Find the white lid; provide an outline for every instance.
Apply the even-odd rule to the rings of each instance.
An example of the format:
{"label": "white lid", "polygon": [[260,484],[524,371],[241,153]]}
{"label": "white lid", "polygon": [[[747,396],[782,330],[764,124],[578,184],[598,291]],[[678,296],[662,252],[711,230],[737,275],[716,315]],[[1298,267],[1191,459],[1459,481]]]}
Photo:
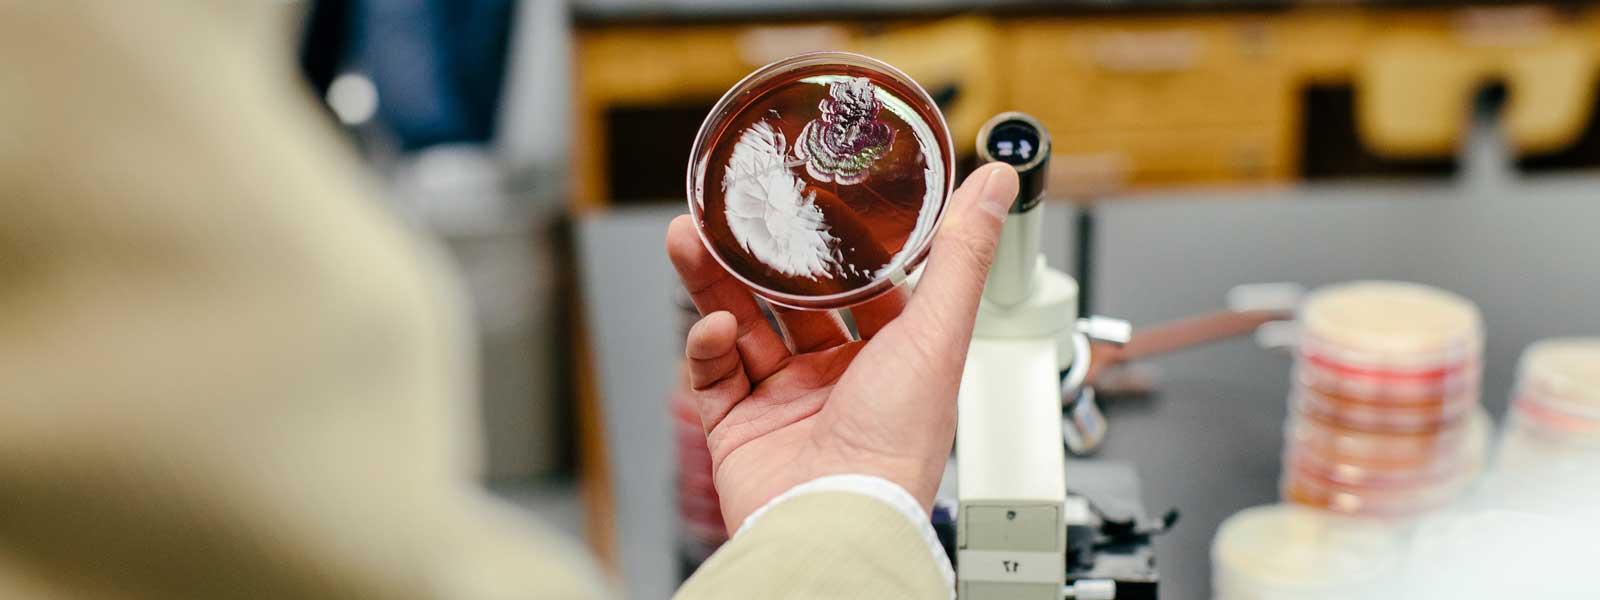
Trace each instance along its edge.
{"label": "white lid", "polygon": [[1540,341],[1531,346],[1524,352],[1521,368],[1522,387],[1529,400],[1558,406],[1580,412],[1593,412],[1600,417],[1600,338],[1563,338]]}
{"label": "white lid", "polygon": [[1475,358],[1481,344],[1482,320],[1478,308],[1470,301],[1454,293],[1415,283],[1384,281],[1359,281],[1320,288],[1311,295],[1301,309],[1299,319],[1308,338],[1334,348],[1340,355],[1332,358],[1353,363],[1405,367],[1417,367],[1458,360]]}
{"label": "white lid", "polygon": [[1282,598],[1333,598],[1366,591],[1389,576],[1400,555],[1399,535],[1383,522],[1346,517],[1299,506],[1278,504],[1250,508],[1235,514],[1221,525],[1212,544],[1215,596],[1219,600]]}

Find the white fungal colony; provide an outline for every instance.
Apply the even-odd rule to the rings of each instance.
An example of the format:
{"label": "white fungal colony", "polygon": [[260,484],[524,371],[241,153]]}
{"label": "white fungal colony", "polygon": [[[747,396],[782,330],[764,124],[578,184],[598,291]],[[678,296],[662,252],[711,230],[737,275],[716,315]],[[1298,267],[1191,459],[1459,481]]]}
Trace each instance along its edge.
{"label": "white fungal colony", "polygon": [[823,214],[815,204],[814,193],[805,193],[806,184],[785,164],[787,143],[781,132],[765,121],[759,121],[742,133],[733,150],[722,184],[725,193],[726,217],[733,236],[757,260],[785,275],[830,279],[837,262],[833,247],[837,239],[828,233]]}

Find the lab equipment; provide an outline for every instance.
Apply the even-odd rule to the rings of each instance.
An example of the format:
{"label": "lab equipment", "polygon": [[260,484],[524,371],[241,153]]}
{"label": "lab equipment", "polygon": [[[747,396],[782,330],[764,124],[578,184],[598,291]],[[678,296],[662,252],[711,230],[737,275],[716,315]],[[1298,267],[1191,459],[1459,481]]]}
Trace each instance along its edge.
{"label": "lab equipment", "polygon": [[701,238],[716,259],[756,293],[774,304],[799,309],[839,309],[863,302],[902,284],[926,256],[953,182],[954,157],[946,123],[933,100],[917,83],[890,65],[865,56],[839,52],[817,52],[784,59],[757,70],[726,92],[702,125],[691,153],[687,176],[689,206]]}
{"label": "lab equipment", "polygon": [[[1078,286],[1072,278],[1047,266],[1040,250],[1043,195],[1051,144],[1047,130],[1031,116],[1013,112],[996,115],[980,131],[977,143],[980,160],[1011,163],[1020,177],[1019,194],[1011,208],[983,294],[959,392],[956,455],[956,540],[957,594],[965,600],[1087,597],[1117,597],[1115,585],[1105,586],[1103,581],[1080,580],[1066,586],[1068,524],[1085,522],[1082,499],[1067,497],[1064,439],[1091,446],[1104,434],[1104,421],[1083,384],[1089,367],[1088,331],[1124,343],[1129,333],[1127,323],[1104,319],[1078,319]],[[1065,428],[1062,415],[1062,398],[1073,398]]]}

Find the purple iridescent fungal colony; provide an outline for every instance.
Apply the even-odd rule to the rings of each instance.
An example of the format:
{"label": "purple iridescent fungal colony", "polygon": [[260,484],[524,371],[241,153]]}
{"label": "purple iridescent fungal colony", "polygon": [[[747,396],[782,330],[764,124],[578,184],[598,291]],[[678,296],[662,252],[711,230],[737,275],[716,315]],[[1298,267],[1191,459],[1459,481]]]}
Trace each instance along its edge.
{"label": "purple iridescent fungal colony", "polygon": [[883,105],[874,95],[875,86],[866,78],[856,77],[842,80],[829,86],[829,96],[819,103],[820,116],[809,122],[800,133],[800,140],[795,146],[795,157],[805,161],[806,170],[812,177],[825,182],[832,181],[844,184],[857,184],[865,180],[869,167],[890,148],[895,138],[894,131],[878,118]]}

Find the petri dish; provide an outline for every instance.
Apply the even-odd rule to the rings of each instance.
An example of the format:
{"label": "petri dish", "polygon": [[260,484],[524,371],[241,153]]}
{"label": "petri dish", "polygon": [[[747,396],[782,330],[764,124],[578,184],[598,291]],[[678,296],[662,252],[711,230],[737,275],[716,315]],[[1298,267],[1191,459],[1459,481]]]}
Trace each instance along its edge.
{"label": "petri dish", "polygon": [[1333,463],[1380,470],[1410,470],[1436,462],[1440,456],[1452,453],[1466,444],[1470,427],[1466,419],[1454,426],[1434,431],[1396,433],[1390,432],[1372,432],[1344,427],[1310,415],[1297,414],[1292,416],[1287,423],[1286,452],[1308,454]]}
{"label": "petri dish", "polygon": [[1403,403],[1371,402],[1361,398],[1326,393],[1307,386],[1297,385],[1291,388],[1290,405],[1296,415],[1316,419],[1336,426],[1378,433],[1392,433],[1396,434],[1434,432],[1451,426],[1475,407],[1479,406],[1479,396],[1475,388],[1467,392],[1423,402]]}
{"label": "petri dish", "polygon": [[1285,473],[1280,484],[1280,495],[1289,503],[1355,516],[1386,518],[1402,518],[1413,517],[1447,506],[1465,491],[1476,471],[1470,470],[1451,478],[1416,483],[1412,485],[1357,485],[1330,479],[1320,474],[1298,469],[1291,469]]}
{"label": "petri dish", "polygon": [[1297,506],[1280,504],[1248,508],[1228,518],[1219,527],[1212,544],[1213,596],[1216,600],[1292,600],[1376,598],[1393,582],[1403,547],[1400,533],[1384,523],[1347,517]]}
{"label": "petri dish", "polygon": [[[1296,439],[1291,432],[1291,443],[1285,447],[1283,459],[1286,471],[1298,471],[1340,484],[1366,488],[1380,488],[1388,486],[1410,486],[1452,478],[1464,471],[1481,470],[1490,430],[1488,415],[1480,409],[1471,416],[1452,428],[1427,437],[1437,438],[1439,442],[1426,449],[1414,445],[1405,456],[1398,452],[1383,454],[1340,451],[1351,447],[1347,442],[1364,437],[1369,441],[1391,438],[1421,437],[1416,436],[1374,435],[1362,432],[1328,430],[1321,433],[1344,445],[1330,453],[1326,447],[1307,443],[1305,438]],[[1368,445],[1364,450],[1375,450],[1385,447],[1399,449],[1398,439]],[[1301,423],[1302,427],[1313,431],[1321,427],[1313,423]]]}
{"label": "petri dish", "polygon": [[1568,338],[1541,341],[1527,348],[1522,359],[1518,388],[1512,401],[1512,416],[1524,423],[1577,440],[1600,441],[1600,338]]}
{"label": "petri dish", "polygon": [[1523,352],[1517,383],[1494,460],[1480,494],[1487,505],[1562,514],[1591,510],[1600,505],[1600,338],[1564,338],[1539,341]]}
{"label": "petri dish", "polygon": [[1384,464],[1322,456],[1291,446],[1284,453],[1284,471],[1280,483],[1280,494],[1288,502],[1346,514],[1376,517],[1411,517],[1445,506],[1458,499],[1483,470],[1492,425],[1487,413],[1480,407],[1472,413],[1462,426],[1464,437],[1455,447],[1441,447],[1432,459],[1410,465]]}
{"label": "petri dish", "polygon": [[953,186],[954,154],[948,126],[930,95],[908,76],[880,60],[844,52],[815,52],[787,58],[760,68],[735,85],[717,103],[701,126],[692,149],[686,179],[688,204],[703,243],[724,268],[766,301],[788,308],[822,310],[848,307],[871,299],[900,285],[925,259]]}
{"label": "petri dish", "polygon": [[1347,380],[1367,382],[1374,386],[1402,386],[1446,380],[1475,367],[1482,352],[1482,318],[1475,304],[1457,294],[1422,284],[1388,281],[1360,281],[1319,288],[1307,299],[1298,316],[1304,333],[1297,355],[1301,363],[1318,367]]}

